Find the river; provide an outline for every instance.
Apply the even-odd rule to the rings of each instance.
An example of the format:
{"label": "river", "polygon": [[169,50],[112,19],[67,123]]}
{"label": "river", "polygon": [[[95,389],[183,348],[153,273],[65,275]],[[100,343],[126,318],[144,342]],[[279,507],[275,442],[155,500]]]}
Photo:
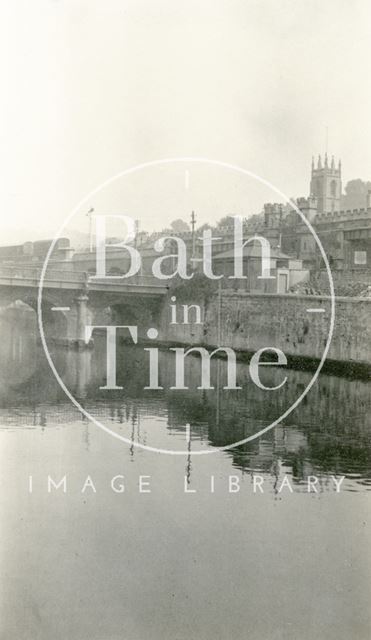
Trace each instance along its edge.
{"label": "river", "polygon": [[[105,339],[97,337],[94,348],[83,353],[54,347],[50,352],[61,378],[82,407],[115,434],[105,432],[79,412],[57,383],[39,343],[34,314],[14,307],[0,316],[0,393],[2,573],[1,615],[3,640],[145,640],[170,639],[329,640],[367,639],[370,630],[371,556],[369,552],[371,465],[371,386],[366,381],[321,375],[298,407],[280,423],[260,437],[235,448],[218,450],[253,434],[280,416],[307,386],[312,373],[295,370],[287,371],[287,382],[281,395],[258,391],[249,378],[247,364],[238,363],[237,377],[242,390],[223,390],[226,362],[220,360],[212,363],[211,379],[216,389],[197,390],[201,360],[190,357],[185,374],[190,381],[188,392],[172,390],[173,353],[160,351],[161,391],[147,390],[147,355],[141,346],[120,345],[117,379],[123,390],[105,391]],[[272,367],[263,375],[272,385],[282,379],[282,369]],[[185,455],[164,455],[138,446],[185,451]],[[206,448],[215,452],[199,456]]]}

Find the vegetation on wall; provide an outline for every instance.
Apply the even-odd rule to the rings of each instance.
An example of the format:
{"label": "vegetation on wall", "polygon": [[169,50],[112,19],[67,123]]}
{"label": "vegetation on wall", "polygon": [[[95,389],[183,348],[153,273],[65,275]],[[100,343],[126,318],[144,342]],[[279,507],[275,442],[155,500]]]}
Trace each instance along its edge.
{"label": "vegetation on wall", "polygon": [[212,280],[201,273],[195,273],[192,279],[188,280],[181,279],[180,277],[174,278],[171,282],[169,289],[169,296],[176,296],[177,302],[190,303],[203,302],[206,306],[218,289],[218,280]]}

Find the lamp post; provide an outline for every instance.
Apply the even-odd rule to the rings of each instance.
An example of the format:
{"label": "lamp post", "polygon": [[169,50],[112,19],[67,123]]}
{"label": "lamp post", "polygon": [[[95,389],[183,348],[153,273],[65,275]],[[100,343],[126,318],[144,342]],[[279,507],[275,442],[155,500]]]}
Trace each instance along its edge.
{"label": "lamp post", "polygon": [[194,211],[192,211],[191,218],[192,239],[192,258],[196,257],[195,256],[195,227],[196,219]]}
{"label": "lamp post", "polygon": [[92,206],[87,213],[86,215],[88,216],[89,220],[89,240],[90,252],[92,252],[92,244],[93,246],[92,239],[92,213],[94,212],[94,208]]}

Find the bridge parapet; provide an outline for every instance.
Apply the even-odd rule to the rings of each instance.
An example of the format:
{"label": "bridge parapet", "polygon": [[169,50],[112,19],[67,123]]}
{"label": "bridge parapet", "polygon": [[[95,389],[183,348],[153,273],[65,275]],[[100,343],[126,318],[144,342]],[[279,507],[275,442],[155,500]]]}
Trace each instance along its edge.
{"label": "bridge parapet", "polygon": [[[166,293],[167,289],[166,282],[162,283],[153,276],[143,275],[138,274],[129,278],[114,277],[98,278],[90,275],[86,272],[81,272],[51,269],[47,269],[45,273],[44,284],[45,287],[55,287],[77,289],[90,289],[96,291],[102,291],[113,290],[118,291],[123,290],[127,292],[130,288],[140,291],[142,287],[148,294],[152,289],[154,293]],[[0,285],[10,285],[29,286],[34,287],[39,285],[42,273],[41,267],[35,267],[16,265],[0,265]]]}
{"label": "bridge parapet", "polygon": [[[0,265],[0,279],[11,279],[34,280],[40,281],[42,270],[38,267],[26,267],[19,265],[15,266],[11,265]],[[45,276],[45,280],[49,280],[57,282],[70,282],[83,284],[85,281],[85,274],[71,271],[47,269]]]}

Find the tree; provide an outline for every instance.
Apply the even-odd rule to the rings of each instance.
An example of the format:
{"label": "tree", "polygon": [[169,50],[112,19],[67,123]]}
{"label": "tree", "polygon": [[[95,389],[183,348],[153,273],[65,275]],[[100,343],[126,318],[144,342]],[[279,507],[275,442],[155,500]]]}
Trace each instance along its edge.
{"label": "tree", "polygon": [[218,289],[218,282],[210,279],[202,273],[195,272],[192,279],[188,280],[181,279],[179,276],[174,277],[170,282],[169,289],[169,296],[175,295],[178,303],[184,303],[203,302],[206,306]]}
{"label": "tree", "polygon": [[208,229],[212,229],[212,226],[210,224],[206,223],[197,228],[196,232],[199,234],[202,234],[203,231]]}
{"label": "tree", "polygon": [[190,231],[190,227],[188,223],[181,219],[177,219],[173,221],[172,221],[170,226],[173,231],[179,233]]}
{"label": "tree", "polygon": [[345,195],[342,196],[341,208],[347,210],[357,209],[366,207],[366,200],[368,191],[371,190],[371,182],[369,181],[367,182],[360,179],[353,179],[346,184],[345,191]]}
{"label": "tree", "polygon": [[217,226],[217,228],[219,228],[227,226],[233,226],[234,224],[234,220],[233,216],[229,215],[223,217],[218,221]]}

